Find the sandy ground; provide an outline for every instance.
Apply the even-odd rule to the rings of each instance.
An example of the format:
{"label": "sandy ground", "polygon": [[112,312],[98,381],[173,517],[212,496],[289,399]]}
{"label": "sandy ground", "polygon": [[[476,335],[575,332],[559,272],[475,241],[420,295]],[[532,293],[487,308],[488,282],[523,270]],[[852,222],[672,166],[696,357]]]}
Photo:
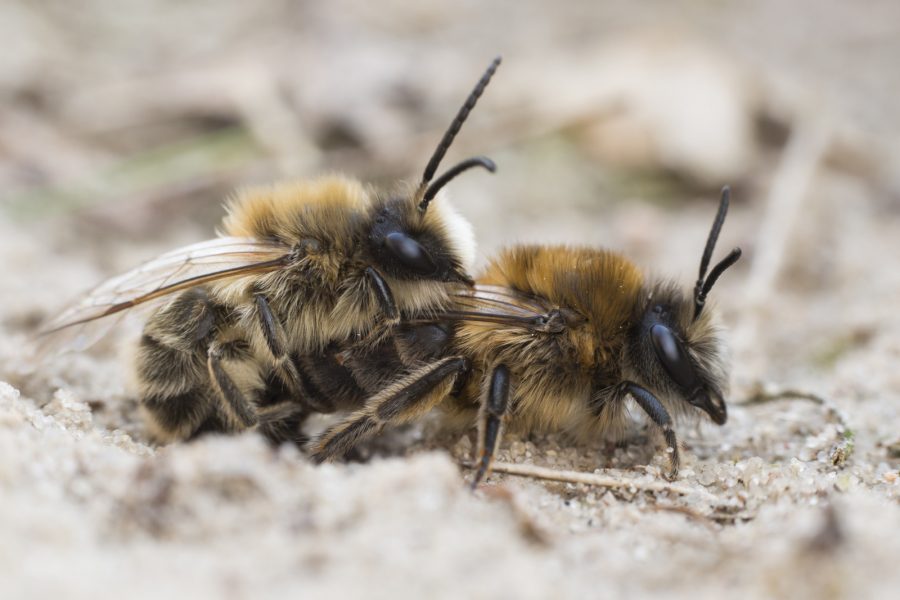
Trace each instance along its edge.
{"label": "sandy ground", "polygon": [[[399,1],[377,10],[343,1],[321,8],[273,2],[267,9],[135,2],[129,11],[111,11],[99,0],[76,14],[61,3],[3,5],[0,26],[11,51],[0,61],[0,265],[0,595],[4,598],[205,597],[433,597],[528,598],[613,596],[843,598],[897,597],[900,548],[900,323],[893,303],[900,297],[900,133],[897,10],[891,2],[729,5],[652,3],[641,9],[579,5],[551,14],[538,2],[493,5],[465,1],[445,10]],[[680,423],[684,466],[675,488],[659,489],[664,462],[657,439],[638,414],[626,442],[578,444],[556,436],[509,437],[500,450],[501,461],[600,475],[625,485],[610,487],[495,475],[474,495],[465,486],[474,436],[443,433],[437,419],[386,434],[366,448],[367,462],[314,467],[295,448],[271,449],[255,436],[215,437],[168,447],[149,446],[126,373],[137,323],[125,324],[92,350],[38,363],[29,357],[38,323],[92,283],[173,247],[212,236],[226,194],[236,186],[338,170],[380,183],[415,174],[462,96],[489,58],[502,51],[505,62],[451,154],[486,153],[499,163],[497,176],[469,175],[452,185],[457,206],[476,225],[480,262],[502,245],[523,241],[582,243],[620,248],[649,270],[691,284],[721,184],[733,183],[735,201],[719,250],[740,244],[747,256],[713,291],[729,332],[734,366],[728,425]],[[792,392],[766,403],[752,399]]]}

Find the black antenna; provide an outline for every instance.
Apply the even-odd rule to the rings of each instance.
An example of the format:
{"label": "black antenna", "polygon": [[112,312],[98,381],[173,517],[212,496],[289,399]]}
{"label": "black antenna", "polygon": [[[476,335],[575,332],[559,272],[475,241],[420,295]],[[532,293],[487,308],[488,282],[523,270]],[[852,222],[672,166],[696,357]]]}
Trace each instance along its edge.
{"label": "black antenna", "polygon": [[[419,210],[424,212],[438,190],[453,177],[474,166],[481,166],[493,172],[493,163],[489,161],[485,162],[479,159],[470,159],[454,167],[443,176],[432,187],[428,187],[439,165],[460,129],[494,74],[501,62],[501,56],[493,60],[460,109],[444,135],[424,170],[422,179],[419,186],[419,193],[424,193],[423,198],[419,206]],[[439,182],[440,186],[434,187]]]}
{"label": "black antenna", "polygon": [[424,194],[422,204],[420,204],[420,209],[427,208],[428,203],[434,198],[441,188],[458,175],[474,167],[482,167],[492,173],[496,172],[496,166],[494,162],[486,157],[481,156],[468,159],[463,161],[449,169],[429,186]]}
{"label": "black antenna", "polygon": [[734,248],[725,258],[715,265],[707,278],[706,273],[718,238],[726,216],[730,200],[730,187],[726,185],[722,190],[719,208],[708,238],[701,260],[698,279],[694,291],[694,321],[698,318],[702,311],[707,295],[723,272],[738,261],[742,253],[740,248]]}

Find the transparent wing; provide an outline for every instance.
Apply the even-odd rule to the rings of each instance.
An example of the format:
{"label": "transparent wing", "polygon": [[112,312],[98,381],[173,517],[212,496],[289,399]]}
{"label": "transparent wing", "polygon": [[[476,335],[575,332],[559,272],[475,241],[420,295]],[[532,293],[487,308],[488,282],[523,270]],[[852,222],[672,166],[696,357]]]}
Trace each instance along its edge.
{"label": "transparent wing", "polygon": [[41,350],[53,349],[59,351],[80,350],[88,347],[105,335],[127,313],[136,308],[150,308],[174,293],[214,281],[282,269],[289,261],[291,248],[283,244],[250,238],[222,237],[195,244],[168,252],[133,269],[102,283],[45,324],[41,336]]}
{"label": "transparent wing", "polygon": [[500,286],[478,284],[473,287],[455,291],[452,295],[454,304],[451,309],[439,313],[432,319],[426,319],[411,321],[415,323],[430,321],[464,321],[487,322],[514,327],[521,327],[536,331],[557,333],[563,330],[568,323],[567,319],[569,311],[553,307],[546,301],[520,292],[511,288]]}

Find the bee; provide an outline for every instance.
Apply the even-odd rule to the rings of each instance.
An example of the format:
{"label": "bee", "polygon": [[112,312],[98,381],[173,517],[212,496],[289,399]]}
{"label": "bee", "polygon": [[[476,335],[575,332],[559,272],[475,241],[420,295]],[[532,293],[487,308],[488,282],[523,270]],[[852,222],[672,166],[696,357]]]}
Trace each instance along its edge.
{"label": "bee", "polygon": [[377,193],[355,180],[336,176],[242,191],[228,205],[220,237],[173,251],[100,285],[45,327],[57,346],[84,348],[104,334],[115,319],[134,307],[156,307],[143,328],[135,364],[141,404],[152,437],[159,442],[188,439],[206,432],[236,432],[255,427],[275,442],[292,437],[309,412],[333,412],[347,396],[329,375],[341,365],[314,362],[334,342],[363,337],[377,329],[387,330],[402,314],[427,315],[449,307],[448,288],[473,284],[468,272],[475,253],[472,228],[439,193],[453,178],[476,166],[495,172],[494,162],[482,156],[466,159],[435,178],[442,159],[499,65],[499,57],[492,62],[462,105],[431,157],[418,184],[394,193]]}
{"label": "bee", "polygon": [[627,258],[610,250],[580,247],[525,245],[510,248],[493,258],[473,288],[455,291],[455,306],[433,321],[412,319],[397,327],[393,340],[397,353],[410,367],[405,374],[366,401],[360,409],[323,433],[313,447],[313,457],[321,462],[339,456],[386,425],[411,421],[439,406],[452,424],[478,425],[478,461],[473,487],[488,473],[504,428],[524,432],[565,432],[580,438],[621,433],[627,421],[627,400],[631,398],[663,433],[668,455],[667,478],[674,479],[681,461],[672,417],[705,413],[717,425],[725,424],[729,373],[725,348],[712,310],[706,308],[706,298],[718,278],[742,256],[737,247],[706,273],[728,209],[730,192],[726,186],[704,250],[692,296],[686,296],[674,282],[645,278],[640,269]]}

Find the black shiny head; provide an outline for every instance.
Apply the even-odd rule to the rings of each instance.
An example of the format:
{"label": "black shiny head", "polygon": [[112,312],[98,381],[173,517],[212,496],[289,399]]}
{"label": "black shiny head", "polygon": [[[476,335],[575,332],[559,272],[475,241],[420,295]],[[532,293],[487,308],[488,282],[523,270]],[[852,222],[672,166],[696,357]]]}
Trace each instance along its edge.
{"label": "black shiny head", "polygon": [[472,110],[501,62],[501,58],[497,57],[491,63],[458,112],[429,161],[423,173],[422,179],[418,187],[417,196],[421,198],[418,207],[421,212],[425,212],[430,202],[447,183],[460,174],[474,167],[481,167],[491,172],[495,172],[496,168],[492,161],[484,157],[476,157],[465,160],[449,169],[442,175],[432,182],[439,165],[452,143],[456,135]]}
{"label": "black shiny head", "polygon": [[692,301],[681,294],[675,286],[661,285],[655,288],[637,316],[638,320],[628,351],[628,359],[638,383],[658,392],[661,398],[670,399],[676,409],[684,407],[683,402],[702,410],[717,424],[724,424],[728,418],[722,390],[727,384],[727,375],[721,348],[716,333],[709,320],[692,321]]}
{"label": "black shiny head", "polygon": [[719,207],[705,246],[692,299],[686,297],[672,284],[660,283],[645,291],[645,301],[636,307],[635,322],[626,355],[628,364],[638,382],[672,401],[675,408],[683,408],[685,402],[706,412],[715,424],[724,424],[728,418],[723,392],[728,386],[728,373],[724,347],[720,344],[713,320],[703,316],[706,297],[719,277],[741,257],[741,250],[737,247],[711,269],[707,277],[707,270],[727,213],[730,197],[730,187],[723,188]]}
{"label": "black shiny head", "polygon": [[460,260],[453,251],[447,234],[436,223],[418,214],[410,214],[408,199],[394,198],[377,207],[369,234],[369,245],[375,264],[387,275],[403,280],[427,280],[473,284]]}
{"label": "black shiny head", "polygon": [[699,382],[688,355],[681,341],[669,327],[660,323],[657,323],[650,328],[649,336],[655,352],[664,370],[674,382],[684,389],[689,390],[694,390],[699,387]]}
{"label": "black shiny head", "polygon": [[719,391],[704,383],[685,346],[678,334],[663,323],[656,323],[650,327],[649,334],[650,341],[659,363],[664,371],[689,403],[706,412],[715,423],[721,425],[727,421],[727,413],[724,401]]}
{"label": "black shiny head", "polygon": [[412,272],[421,274],[425,276],[431,276],[437,272],[437,267],[430,254],[417,240],[403,232],[394,231],[387,234],[384,239],[384,244],[389,253],[401,264]]}

